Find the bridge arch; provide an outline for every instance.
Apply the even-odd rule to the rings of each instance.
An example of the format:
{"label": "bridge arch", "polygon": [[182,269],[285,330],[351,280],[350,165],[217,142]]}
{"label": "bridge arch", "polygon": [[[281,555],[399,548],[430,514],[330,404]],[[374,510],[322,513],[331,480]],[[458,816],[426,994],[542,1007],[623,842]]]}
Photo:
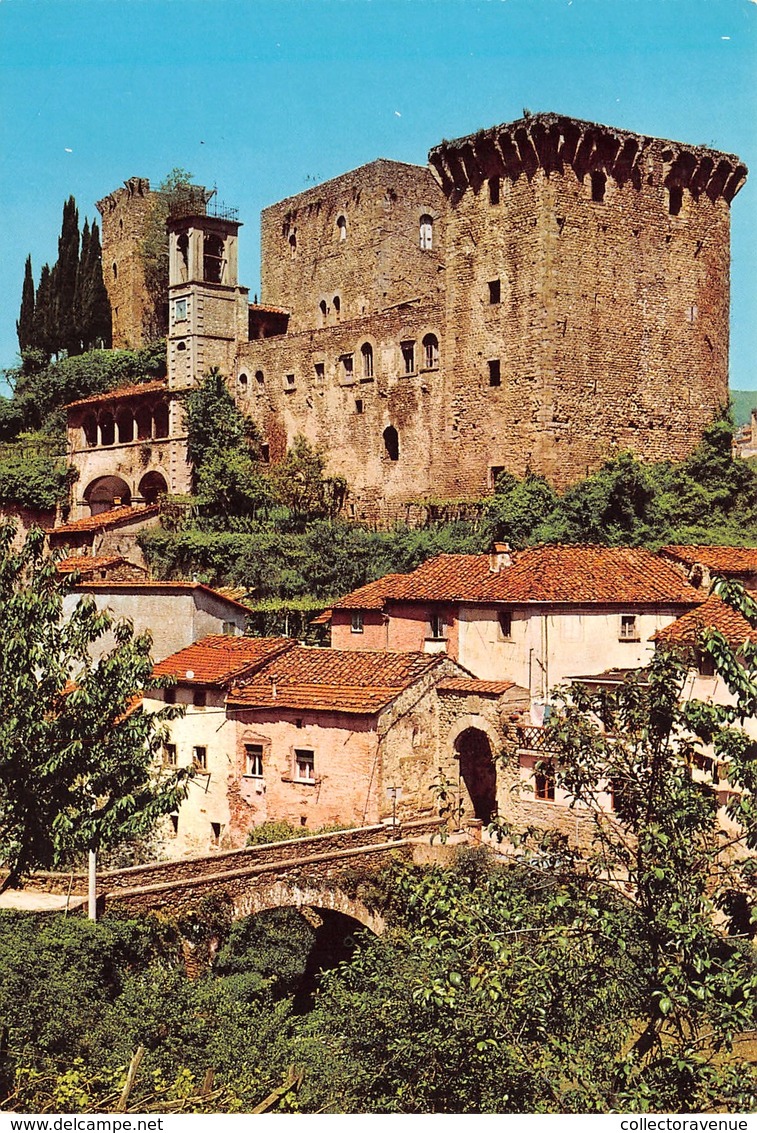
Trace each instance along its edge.
{"label": "bridge arch", "polygon": [[251,887],[245,892],[235,893],[231,896],[232,908],[232,920],[236,921],[271,909],[286,908],[309,908],[339,913],[350,918],[377,935],[382,935],[386,926],[381,913],[371,909],[363,902],[348,895],[337,887],[299,884],[281,880],[257,887]]}

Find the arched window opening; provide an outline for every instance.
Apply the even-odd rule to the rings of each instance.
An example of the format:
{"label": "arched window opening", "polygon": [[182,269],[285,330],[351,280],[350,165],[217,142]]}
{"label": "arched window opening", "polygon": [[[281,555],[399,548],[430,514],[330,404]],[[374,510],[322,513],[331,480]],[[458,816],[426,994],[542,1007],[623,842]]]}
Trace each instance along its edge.
{"label": "arched window opening", "polygon": [[423,214],[420,219],[419,245],[421,250],[431,250],[433,245],[433,219],[429,214]]}
{"label": "arched window opening", "polygon": [[262,388],[265,383],[264,374],[262,370],[255,371],[255,380],[258,387]]}
{"label": "arched window opening", "polygon": [[321,327],[326,325],[328,313],[328,306],[326,300],[322,299],[319,304],[319,323]]}
{"label": "arched window opening", "polygon": [[439,346],[437,337],[433,334],[427,334],[422,341],[424,356],[424,368],[429,369],[437,369],[439,365]]}
{"label": "arched window opening", "polygon": [[148,505],[156,503],[160,496],[165,495],[168,490],[167,484],[165,479],[161,473],[153,471],[146,474],[139,483],[139,493]]}
{"label": "arched window opening", "polygon": [[135,417],[137,428],[137,439],[141,441],[151,439],[152,435],[152,416],[149,407],[143,406],[136,410]]}
{"label": "arched window opening", "polygon": [[134,419],[132,413],[129,409],[122,409],[117,412],[116,421],[118,440],[119,444],[124,444],[132,442],[134,438]]}
{"label": "arched window opening", "polygon": [[344,215],[340,215],[336,222],[339,234],[339,241],[342,242],[346,241],[347,235],[347,222]]}
{"label": "arched window opening", "polygon": [[94,414],[89,413],[84,419],[82,426],[85,447],[93,448],[97,446],[98,437],[97,422]]}
{"label": "arched window opening", "polygon": [[185,341],[181,341],[177,343],[176,348],[177,352],[187,351],[187,345]]}
{"label": "arched window opening", "polygon": [[333,309],[335,313],[336,320],[338,321],[340,317],[341,309],[341,302],[340,298],[337,294],[333,299],[332,304]]}
{"label": "arched window opening", "polygon": [[290,258],[293,260],[296,259],[297,249],[297,241],[296,236],[293,232],[289,237]]}
{"label": "arched window opening", "polygon": [[131,506],[131,494],[128,484],[118,476],[105,476],[92,481],[84,491],[84,498],[90,509],[91,515],[96,515],[118,506]]}
{"label": "arched window opening", "polygon": [[248,375],[243,372],[238,375],[238,382],[240,390],[243,394],[247,392],[248,386]]}
{"label": "arched window opening", "polygon": [[187,233],[180,233],[177,238],[177,249],[181,266],[186,270],[188,270],[188,256],[189,238]]}
{"label": "arched window opening", "polygon": [[374,377],[373,349],[371,343],[364,343],[361,348],[362,364],[362,375],[366,380]]}
{"label": "arched window opening", "polygon": [[109,446],[115,444],[115,421],[113,415],[109,412],[105,412],[100,419],[101,443],[104,446]]}
{"label": "arched window opening", "polygon": [[114,261],[112,265],[112,271],[114,280],[118,279],[118,270],[117,263]]}
{"label": "arched window opening", "polygon": [[591,191],[592,201],[598,203],[602,203],[605,197],[606,183],[606,175],[600,171],[595,171],[591,173]]}
{"label": "arched window opening", "polygon": [[399,440],[397,431],[395,427],[390,425],[383,431],[383,439],[385,454],[390,461],[395,462],[399,460]]}
{"label": "arched window opening", "polygon": [[154,432],[153,434],[155,438],[166,438],[169,434],[169,409],[167,403],[161,402],[155,408],[153,417],[154,423]]}
{"label": "arched window opening", "polygon": [[671,185],[668,191],[668,210],[670,215],[675,216],[679,215],[681,211],[683,202],[683,188],[678,185]]}
{"label": "arched window opening", "polygon": [[203,248],[203,278],[205,282],[216,283],[222,283],[224,260],[224,243],[223,238],[213,233],[205,234]]}

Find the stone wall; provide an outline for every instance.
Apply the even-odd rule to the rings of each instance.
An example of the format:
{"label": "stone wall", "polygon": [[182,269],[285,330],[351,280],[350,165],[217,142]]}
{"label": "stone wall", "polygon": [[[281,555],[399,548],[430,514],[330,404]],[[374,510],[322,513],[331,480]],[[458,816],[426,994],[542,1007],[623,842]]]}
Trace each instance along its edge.
{"label": "stone wall", "polygon": [[150,190],[149,179],[133,176],[123,186],[96,203],[102,218],[102,255],[103,277],[112,309],[112,345],[114,349],[133,349],[144,345],[144,321],[149,302],[140,250],[148,217],[157,194]]}

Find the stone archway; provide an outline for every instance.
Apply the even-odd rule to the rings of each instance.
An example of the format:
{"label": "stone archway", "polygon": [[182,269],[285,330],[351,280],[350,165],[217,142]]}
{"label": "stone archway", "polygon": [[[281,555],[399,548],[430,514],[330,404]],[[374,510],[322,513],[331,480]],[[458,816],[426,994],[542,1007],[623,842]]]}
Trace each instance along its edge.
{"label": "stone archway", "polygon": [[251,887],[248,891],[232,895],[232,919],[237,920],[269,909],[284,908],[309,908],[343,914],[378,935],[382,934],[386,925],[381,914],[369,908],[362,902],[349,896],[336,887],[307,885],[297,885],[284,881],[276,881],[266,885]]}
{"label": "stone archway", "polygon": [[487,824],[497,814],[497,775],[494,754],[498,746],[497,737],[493,734],[490,726],[482,717],[469,715],[459,720],[449,739],[455,757],[459,764],[460,783],[467,798],[464,802],[467,812],[472,809],[473,816]]}
{"label": "stone archway", "polygon": [[96,515],[118,506],[131,506],[131,491],[127,483],[118,476],[111,475],[97,478],[88,485],[84,492],[84,499],[90,509],[90,515]]}
{"label": "stone archway", "polygon": [[138,490],[140,495],[148,505],[155,504],[160,496],[168,493],[168,486],[164,476],[160,472],[154,471],[150,471],[144,475],[140,481]]}

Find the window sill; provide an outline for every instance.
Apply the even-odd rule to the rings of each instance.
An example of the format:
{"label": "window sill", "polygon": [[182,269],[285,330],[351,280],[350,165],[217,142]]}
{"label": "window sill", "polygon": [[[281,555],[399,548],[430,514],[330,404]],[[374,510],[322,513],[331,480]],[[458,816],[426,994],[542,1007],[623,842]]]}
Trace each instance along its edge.
{"label": "window sill", "polygon": [[280,780],[284,783],[288,783],[303,786],[309,786],[314,787],[318,785],[318,780],[314,779],[302,779],[289,775],[282,775]]}
{"label": "window sill", "polygon": [[620,643],[639,643],[641,640],[640,636],[634,636],[632,637],[619,637],[618,639]]}

